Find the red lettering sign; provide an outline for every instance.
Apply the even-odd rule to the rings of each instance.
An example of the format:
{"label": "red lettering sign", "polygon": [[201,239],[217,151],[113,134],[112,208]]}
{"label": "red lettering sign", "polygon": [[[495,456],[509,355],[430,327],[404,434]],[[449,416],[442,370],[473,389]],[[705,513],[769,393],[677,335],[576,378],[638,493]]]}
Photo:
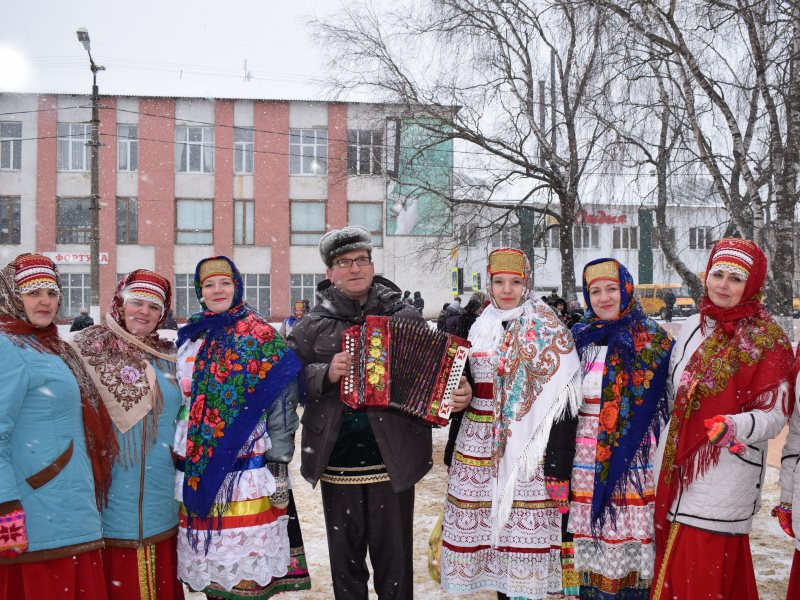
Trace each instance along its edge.
{"label": "red lettering sign", "polygon": [[601,225],[603,224],[616,225],[627,224],[627,215],[623,214],[616,215],[608,214],[603,210],[599,210],[595,213],[588,213],[585,209],[580,211],[576,216],[575,220],[575,224]]}

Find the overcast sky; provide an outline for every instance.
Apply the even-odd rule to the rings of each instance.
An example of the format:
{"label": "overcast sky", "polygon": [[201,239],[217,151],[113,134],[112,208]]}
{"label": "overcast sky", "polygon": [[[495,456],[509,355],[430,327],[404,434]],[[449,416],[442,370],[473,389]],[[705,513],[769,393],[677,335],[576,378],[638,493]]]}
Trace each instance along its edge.
{"label": "overcast sky", "polygon": [[[97,75],[101,94],[168,95],[269,98],[322,98],[326,93],[318,80],[324,76],[324,56],[314,42],[306,21],[310,14],[322,15],[337,8],[340,0],[195,0],[191,2],[143,0],[132,2],[89,0],[25,0],[3,8],[4,18],[0,19],[0,91],[90,93],[91,79],[86,52],[77,40],[76,30],[81,27],[89,29],[93,58],[107,69]],[[244,59],[252,78],[244,82]]]}

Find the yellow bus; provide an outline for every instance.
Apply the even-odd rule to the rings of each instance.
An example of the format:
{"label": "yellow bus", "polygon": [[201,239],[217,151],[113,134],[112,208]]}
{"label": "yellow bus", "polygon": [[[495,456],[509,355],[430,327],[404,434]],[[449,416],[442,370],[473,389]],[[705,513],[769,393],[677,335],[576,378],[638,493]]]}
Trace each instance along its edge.
{"label": "yellow bus", "polygon": [[642,284],[634,286],[634,294],[639,300],[642,306],[644,313],[649,316],[656,316],[666,320],[666,306],[663,298],[665,290],[669,288],[675,296],[676,300],[673,310],[673,317],[681,316],[687,317],[697,312],[697,308],[694,301],[689,294],[687,290],[682,284]]}

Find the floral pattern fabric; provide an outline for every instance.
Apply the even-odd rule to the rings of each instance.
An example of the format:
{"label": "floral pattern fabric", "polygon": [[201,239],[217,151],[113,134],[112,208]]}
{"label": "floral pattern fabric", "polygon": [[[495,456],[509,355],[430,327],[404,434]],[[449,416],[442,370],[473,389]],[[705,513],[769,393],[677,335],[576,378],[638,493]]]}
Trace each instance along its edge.
{"label": "floral pattern fabric", "polygon": [[[630,484],[641,491],[644,484],[642,473],[652,449],[651,439],[658,439],[660,428],[667,416],[666,379],[669,367],[669,358],[674,342],[669,333],[644,315],[640,304],[633,294],[633,280],[626,267],[614,259],[600,258],[587,264],[583,273],[583,295],[588,308],[581,322],[573,327],[572,331],[585,370],[593,363],[601,343],[608,343],[604,365],[596,441],[594,489],[592,497],[592,519],[598,532],[609,515],[613,521],[617,504],[611,500]],[[620,295],[620,312],[615,320],[602,320],[592,311],[586,274],[588,267],[603,262],[614,262],[619,273]]]}
{"label": "floral pattern fabric", "polygon": [[247,401],[247,396],[253,394],[270,371],[287,354],[288,349],[283,339],[275,336],[275,330],[253,313],[248,313],[225,332],[230,336],[229,345],[217,339],[208,340],[199,351],[195,366],[195,373],[208,373],[208,376],[194,377],[192,390],[193,402],[189,417],[186,451],[187,455],[186,484],[196,491],[202,476],[227,432],[226,427],[238,418]]}
{"label": "floral pattern fabric", "polygon": [[[187,529],[196,545],[197,537],[192,533],[197,522],[206,532],[206,545],[210,544],[210,532],[214,524],[214,517],[221,517],[232,498],[241,469],[237,467],[237,456],[249,454],[258,440],[266,435],[268,410],[290,385],[301,383],[303,367],[298,357],[287,346],[283,338],[256,312],[243,302],[244,287],[240,273],[233,262],[226,257],[213,257],[199,262],[195,271],[195,292],[205,310],[192,316],[178,334],[178,346],[200,338],[204,339],[195,358],[190,394],[192,399],[186,434],[186,461],[182,496],[187,515]],[[200,271],[206,260],[225,260],[230,266],[234,287],[231,309],[220,313],[206,310],[202,298]]]}
{"label": "floral pattern fabric", "polygon": [[582,597],[601,598],[647,598],[652,577],[655,552],[653,518],[655,495],[652,463],[656,448],[654,435],[650,440],[646,463],[641,466],[642,489],[638,491],[629,480],[623,489],[617,491],[611,500],[616,506],[614,523],[607,522],[599,532],[592,525],[592,502],[596,472],[596,442],[600,428],[600,411],[603,374],[606,362],[606,347],[601,347],[593,363],[587,366],[582,385],[583,401],[578,417],[575,458],[571,482],[572,498],[569,515],[569,527],[574,539],[575,569],[580,575]]}

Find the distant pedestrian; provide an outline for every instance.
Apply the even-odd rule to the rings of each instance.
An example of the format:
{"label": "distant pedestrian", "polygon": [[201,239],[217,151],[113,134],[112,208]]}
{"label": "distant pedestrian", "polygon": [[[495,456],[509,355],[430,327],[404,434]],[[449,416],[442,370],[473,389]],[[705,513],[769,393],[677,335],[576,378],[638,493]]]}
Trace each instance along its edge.
{"label": "distant pedestrian", "polygon": [[177,331],[178,325],[176,320],[174,314],[171,309],[168,309],[166,317],[163,324],[161,328],[164,329],[174,330]]}
{"label": "distant pedestrian", "polygon": [[665,311],[666,321],[671,323],[673,316],[673,309],[676,302],[676,298],[674,293],[671,288],[667,288],[664,293]]}
{"label": "distant pedestrian", "polygon": [[445,331],[446,327],[447,310],[450,303],[444,303],[440,312],[437,318],[437,330],[441,331]]}
{"label": "distant pedestrian", "polygon": [[425,303],[423,297],[422,299],[421,294],[418,290],[414,292],[413,303],[414,307],[422,314],[424,307]]}
{"label": "distant pedestrian", "polygon": [[411,297],[411,292],[407,290],[403,292],[402,302],[406,304],[413,305],[413,301]]}
{"label": "distant pedestrian", "polygon": [[444,331],[453,335],[460,335],[461,323],[464,314],[464,310],[458,301],[454,301],[448,305],[445,311],[445,322]]}
{"label": "distant pedestrian", "polygon": [[88,310],[85,308],[81,308],[79,316],[75,318],[70,328],[70,332],[75,332],[80,331],[95,324],[92,318],[88,313]]}
{"label": "distant pedestrian", "polygon": [[279,327],[279,333],[285,338],[287,337],[299,319],[300,319],[309,311],[309,302],[305,299],[294,302],[293,311],[293,315],[284,320]]}
{"label": "distant pedestrian", "polygon": [[557,288],[553,288],[550,295],[546,297],[545,301],[552,306],[559,298],[558,292]]}

